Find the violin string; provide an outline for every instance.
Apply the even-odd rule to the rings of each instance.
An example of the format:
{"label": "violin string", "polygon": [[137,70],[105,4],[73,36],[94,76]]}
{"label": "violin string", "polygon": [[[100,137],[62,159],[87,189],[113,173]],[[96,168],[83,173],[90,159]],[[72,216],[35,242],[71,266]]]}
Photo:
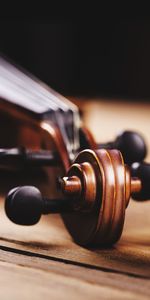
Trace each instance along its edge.
{"label": "violin string", "polygon": [[[43,109],[43,103],[45,107],[45,104],[49,103],[51,108],[50,110],[48,104],[45,108],[44,106],[44,113],[45,111],[49,111],[45,114],[49,116],[48,112],[53,111],[53,117],[55,114],[55,118],[52,118],[56,120],[55,124],[56,123],[60,129],[62,133],[69,154],[70,156],[72,151],[71,142],[69,140],[64,127],[64,119],[61,123],[60,116],[62,115],[58,115],[58,110],[60,109],[56,103],[53,103],[50,98],[50,102],[49,100],[48,102],[46,97],[43,102],[41,101],[42,97],[41,97],[40,93],[38,93],[34,86],[33,85],[34,81],[29,78],[20,72],[16,72],[19,71],[15,68],[14,67],[12,71],[12,65],[7,71],[6,69],[1,67],[3,70],[2,69],[3,77],[3,81],[2,83],[4,87],[4,78],[9,86],[9,91],[16,91],[21,94],[17,96],[21,96],[23,94],[25,97],[25,99],[28,99],[28,105],[32,104],[33,105],[38,103],[39,110]],[[25,78],[26,78],[29,84],[27,85],[25,81],[21,80],[23,76]],[[29,107],[31,106],[27,106],[27,102],[25,100],[25,106]],[[69,112],[67,111],[69,110],[65,109],[65,113]],[[37,88],[40,85],[36,84]],[[18,97],[19,101],[20,103],[20,97]],[[31,86],[30,82],[31,83],[33,84]],[[39,94],[40,96],[40,98],[39,99]],[[35,111],[35,106],[34,109]],[[15,97],[16,98],[16,94]]]}
{"label": "violin string", "polygon": [[[79,147],[79,133],[80,119],[79,112],[77,106],[67,99],[51,89],[34,77],[28,74],[26,74],[21,71],[1,58],[0,61],[0,73],[1,79],[0,86],[2,97],[9,99],[14,103],[22,106],[39,114],[49,115],[47,113],[52,111],[55,115],[56,120],[57,124],[61,131],[68,147],[69,152],[73,150],[76,151]],[[67,115],[69,111],[72,111],[72,118],[73,140],[69,142],[73,144],[70,147],[68,138],[67,133],[64,126]],[[63,117],[57,111],[61,110]]]}

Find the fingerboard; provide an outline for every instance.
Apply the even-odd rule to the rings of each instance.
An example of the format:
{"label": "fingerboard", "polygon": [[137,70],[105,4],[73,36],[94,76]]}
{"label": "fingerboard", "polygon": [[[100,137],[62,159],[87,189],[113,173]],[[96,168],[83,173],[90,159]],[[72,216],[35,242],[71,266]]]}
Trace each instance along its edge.
{"label": "fingerboard", "polygon": [[37,117],[48,122],[54,122],[59,128],[67,148],[68,154],[71,160],[73,159],[76,153],[79,148],[79,130],[81,121],[80,118],[78,107],[70,101],[55,91],[35,77],[27,72],[16,66],[10,63],[2,57],[0,57],[0,95],[1,99],[23,108],[33,113]]}

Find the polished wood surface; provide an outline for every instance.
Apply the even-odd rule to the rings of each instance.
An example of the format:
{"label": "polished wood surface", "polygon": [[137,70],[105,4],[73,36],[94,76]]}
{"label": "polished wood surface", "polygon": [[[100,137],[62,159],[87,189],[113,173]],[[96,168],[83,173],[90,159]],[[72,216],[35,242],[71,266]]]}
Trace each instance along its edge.
{"label": "polished wood surface", "polygon": [[[149,216],[150,210],[150,205],[148,201],[144,203],[130,202],[126,212],[125,224],[123,234],[120,241],[110,249],[91,248],[87,249],[77,245],[73,242],[62,221],[59,215],[54,216],[43,216],[39,224],[31,227],[24,227],[18,226],[12,223],[6,218],[3,208],[3,203],[4,193],[15,184],[24,182],[24,177],[19,178],[19,176],[13,179],[11,175],[3,176],[2,171],[0,175],[2,188],[1,197],[0,240],[0,267],[1,273],[0,288],[0,295],[2,299],[40,299],[44,296],[54,299],[66,298],[71,299],[82,299],[86,297],[88,299],[99,299],[99,297],[106,299],[149,299],[150,295],[150,220]],[[150,103],[141,103],[102,99],[90,99],[85,101],[77,101],[84,113],[83,117],[85,125],[89,127],[96,138],[97,142],[104,142],[108,140],[112,140],[118,132],[125,129],[136,130],[142,133],[148,142],[149,152],[146,160],[150,162]],[[50,179],[45,178],[38,176],[34,178],[26,175],[26,181],[41,186],[43,191],[48,195],[50,189],[53,184],[53,179],[51,174],[49,174]],[[50,188],[47,183],[50,182]]]}

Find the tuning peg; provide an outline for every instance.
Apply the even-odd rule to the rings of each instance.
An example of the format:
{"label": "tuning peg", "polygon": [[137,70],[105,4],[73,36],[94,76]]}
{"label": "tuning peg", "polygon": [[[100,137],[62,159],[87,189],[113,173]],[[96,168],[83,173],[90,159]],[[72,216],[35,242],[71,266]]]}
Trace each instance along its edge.
{"label": "tuning peg", "polygon": [[129,165],[130,165],[135,162],[139,162],[143,161],[146,156],[147,152],[147,148],[145,142],[143,138],[139,133],[132,131],[125,131],[121,133],[116,138],[114,141],[100,144],[96,145],[96,143],[94,146],[94,141],[89,131],[85,128],[81,128],[80,133],[80,138],[81,148],[92,148],[93,150],[97,148],[98,149],[107,149],[112,150],[110,149],[115,149],[119,150],[122,154],[125,162]]}
{"label": "tuning peg", "polygon": [[[50,200],[42,198],[41,193],[34,187],[18,187],[9,192],[5,204],[6,215],[14,222],[18,224],[31,225],[39,221],[41,214],[56,213],[61,213],[65,224],[75,241],[80,244],[85,245],[92,244],[104,246],[113,244],[120,238],[123,228],[125,214],[125,210],[128,205],[129,201],[131,195],[139,195],[144,193],[145,186],[143,184],[144,177],[131,178],[129,167],[124,164],[121,153],[116,150],[106,150],[102,149],[97,151],[85,150],[79,153],[74,163],[70,168],[66,176],[60,180],[61,189],[65,196],[65,199]],[[150,187],[146,186],[146,196],[150,195]],[[144,170],[145,177],[147,175]]]}
{"label": "tuning peg", "polygon": [[43,209],[43,204],[42,197],[40,192],[37,188],[30,186],[26,186],[24,187],[17,187],[11,190],[8,194],[5,203],[5,210],[7,215],[11,221],[17,224],[24,225],[32,225],[38,222],[41,216]]}
{"label": "tuning peg", "polygon": [[141,201],[149,200],[150,198],[150,164],[145,162],[141,163],[134,163],[131,167],[131,173],[133,177],[136,177],[140,179],[141,183],[141,191],[138,193],[132,194],[132,197],[134,200]]}
{"label": "tuning peg", "polygon": [[59,213],[64,211],[68,212],[71,208],[70,203],[71,205],[71,201],[68,200],[70,199],[63,199],[49,200],[46,198],[42,198],[41,192],[35,187],[33,186],[20,186],[22,187],[17,187],[12,189],[8,194],[6,198],[5,205],[5,210],[8,217],[11,221],[17,224],[22,225],[33,225],[37,223],[40,219],[42,214],[55,213]]}
{"label": "tuning peg", "polygon": [[104,148],[105,149],[115,149],[119,150],[122,154],[125,162],[126,163],[129,165],[130,165],[134,162],[139,162],[143,161],[146,156],[147,150],[147,148],[145,142],[143,138],[139,133],[132,131],[125,131],[118,135],[114,141],[106,143],[107,144],[101,144],[97,147],[100,149]]}

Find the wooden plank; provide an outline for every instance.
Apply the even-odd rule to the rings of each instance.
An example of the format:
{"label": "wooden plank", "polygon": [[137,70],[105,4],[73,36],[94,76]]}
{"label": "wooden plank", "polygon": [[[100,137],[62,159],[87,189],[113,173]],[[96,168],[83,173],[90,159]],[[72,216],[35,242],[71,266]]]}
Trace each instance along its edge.
{"label": "wooden plank", "polygon": [[[85,249],[75,244],[72,240],[65,228],[59,216],[44,216],[38,225],[30,227],[22,227],[11,223],[6,217],[3,210],[3,204],[1,200],[0,236],[0,245],[4,247],[8,247],[21,250],[56,258],[56,259],[65,260],[74,264],[83,264],[93,266],[100,269],[108,269],[127,274],[132,274],[143,277],[150,277],[150,235],[149,230],[150,226],[149,209],[149,203],[136,203],[132,202],[127,209],[125,227],[121,241],[111,249]],[[124,128],[131,129],[136,129],[148,137],[150,134],[150,120],[149,116],[150,108],[150,104],[146,103],[145,104],[125,103],[97,101],[85,102],[82,105],[85,112],[85,121],[92,130],[98,140],[104,141],[113,138],[115,132]],[[1,192],[7,191],[16,182],[17,185],[23,182],[22,178],[15,177],[8,175],[4,179],[4,174],[1,174]],[[42,191],[51,190],[52,182],[49,188],[47,179],[40,183],[40,178],[31,178],[28,175],[27,182],[35,183],[42,186]],[[148,141],[150,146],[150,139]],[[150,157],[148,154],[148,160]]]}
{"label": "wooden plank", "polygon": [[81,299],[100,299],[98,298],[107,299],[149,299],[150,285],[150,281],[127,276],[123,275],[88,269],[84,267],[72,266],[68,264],[55,262],[50,260],[16,254],[10,252],[0,251],[0,271],[2,275],[0,278],[0,298],[3,299],[40,299],[43,297],[55,299]]}
{"label": "wooden plank", "polygon": [[[141,224],[139,219],[139,227],[132,231],[129,230],[131,224],[130,220],[134,218],[129,216],[129,224],[126,219],[125,231],[120,242],[111,249],[86,249],[79,246],[74,243],[65,228],[60,217],[58,216],[53,216],[43,217],[40,223],[35,226],[29,227],[23,227],[12,224],[1,212],[0,229],[0,245],[44,255],[46,256],[58,258],[63,260],[67,260],[73,263],[79,263],[93,266],[104,269],[109,269],[125,273],[134,274],[138,276],[149,277],[150,279],[150,248],[148,245],[148,239],[149,235],[148,230],[150,226],[141,228]],[[144,221],[148,214],[148,210],[145,208],[145,212]],[[134,221],[133,219],[132,227],[134,228]],[[140,228],[139,235],[136,234]]]}

